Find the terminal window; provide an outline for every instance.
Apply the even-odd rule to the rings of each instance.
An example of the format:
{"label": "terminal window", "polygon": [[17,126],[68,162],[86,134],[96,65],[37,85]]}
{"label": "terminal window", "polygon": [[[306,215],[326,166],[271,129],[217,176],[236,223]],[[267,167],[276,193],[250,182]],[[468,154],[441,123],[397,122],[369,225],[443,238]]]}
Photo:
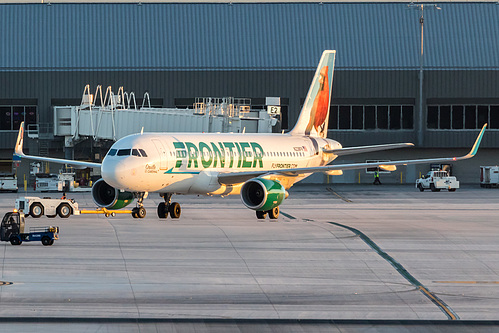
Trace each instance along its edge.
{"label": "terminal window", "polygon": [[408,130],[413,129],[414,123],[414,105],[331,105],[329,124],[329,129],[352,130]]}
{"label": "terminal window", "polygon": [[429,105],[427,109],[427,129],[436,129],[447,130],[445,129],[459,130],[480,129],[487,122],[490,129],[499,129],[499,105]]}
{"label": "terminal window", "polygon": [[26,125],[31,124],[37,124],[37,106],[24,106],[0,105],[0,130],[10,131],[19,129],[21,122],[25,122]]}

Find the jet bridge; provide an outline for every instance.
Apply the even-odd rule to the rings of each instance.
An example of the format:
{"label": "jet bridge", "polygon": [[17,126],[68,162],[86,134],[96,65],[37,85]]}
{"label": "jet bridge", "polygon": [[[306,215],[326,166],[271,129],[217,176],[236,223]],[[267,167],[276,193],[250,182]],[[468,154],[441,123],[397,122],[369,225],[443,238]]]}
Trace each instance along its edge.
{"label": "jet bridge", "polygon": [[148,92],[144,94],[142,105],[138,108],[134,92],[128,93],[121,86],[115,95],[110,86],[102,94],[102,86],[98,86],[94,94],[90,94],[90,86],[86,85],[80,106],[54,106],[54,136],[65,136],[65,147],[71,147],[82,139],[91,137],[95,140],[111,140],[115,141],[129,134],[144,132],[233,132],[270,133],[277,120],[266,110],[250,110],[250,99],[239,99],[231,97],[221,98],[196,98],[192,109],[162,108],[151,108]]}

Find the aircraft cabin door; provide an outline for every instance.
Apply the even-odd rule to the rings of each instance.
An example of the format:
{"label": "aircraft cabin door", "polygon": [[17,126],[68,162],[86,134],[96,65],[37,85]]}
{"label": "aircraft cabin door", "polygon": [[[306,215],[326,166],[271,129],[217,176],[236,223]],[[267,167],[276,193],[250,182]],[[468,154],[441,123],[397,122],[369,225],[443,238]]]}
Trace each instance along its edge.
{"label": "aircraft cabin door", "polygon": [[160,170],[167,170],[168,163],[168,158],[166,149],[165,149],[163,144],[160,140],[156,139],[151,139],[152,142],[156,148],[160,157]]}

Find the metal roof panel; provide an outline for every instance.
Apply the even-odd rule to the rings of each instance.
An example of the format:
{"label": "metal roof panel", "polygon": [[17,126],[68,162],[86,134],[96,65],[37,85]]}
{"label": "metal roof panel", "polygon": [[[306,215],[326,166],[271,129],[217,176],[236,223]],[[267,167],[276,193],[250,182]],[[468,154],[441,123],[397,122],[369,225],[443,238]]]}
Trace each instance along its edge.
{"label": "metal roof panel", "polygon": [[[225,3],[197,4],[167,3],[75,4],[0,4],[0,29],[2,40],[0,51],[0,70],[31,70],[106,69],[153,70],[162,69],[195,70],[218,69],[224,70],[241,69],[314,69],[319,56],[324,49],[338,49],[337,68],[352,69],[413,69],[419,67],[419,48],[420,38],[419,11],[411,9],[405,3]],[[425,50],[424,63],[426,68],[465,69],[472,68],[499,69],[499,6],[493,3],[445,3],[440,5],[443,10],[425,10]]]}

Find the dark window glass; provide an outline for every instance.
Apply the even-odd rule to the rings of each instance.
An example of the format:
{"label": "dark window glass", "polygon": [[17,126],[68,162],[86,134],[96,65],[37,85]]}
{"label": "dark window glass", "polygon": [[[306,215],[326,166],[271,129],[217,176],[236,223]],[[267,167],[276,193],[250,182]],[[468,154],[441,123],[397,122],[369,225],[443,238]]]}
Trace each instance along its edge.
{"label": "dark window glass", "polygon": [[285,106],[281,107],[281,129],[288,129],[288,111],[287,107],[288,106],[284,107]]}
{"label": "dark window glass", "polygon": [[403,106],[402,109],[402,128],[405,129],[413,129],[413,121],[414,123],[413,116],[413,106]]}
{"label": "dark window glass", "polygon": [[132,149],[132,156],[142,157],[141,156],[139,152],[138,149]]}
{"label": "dark window glass", "polygon": [[350,129],[350,106],[340,106],[339,109],[339,129]]}
{"label": "dark window glass", "polygon": [[390,106],[390,129],[400,129],[401,127],[401,106]]}
{"label": "dark window glass", "polygon": [[451,107],[449,106],[440,106],[440,124],[439,128],[442,129],[450,129],[451,127]]}
{"label": "dark window glass", "polygon": [[428,106],[427,121],[427,128],[432,129],[437,129],[438,127],[438,107],[436,106]]}
{"label": "dark window glass", "polygon": [[363,110],[363,106],[352,106],[352,129],[363,129],[363,117],[364,119]]}
{"label": "dark window glass", "polygon": [[462,105],[456,105],[452,106],[452,128],[455,129],[463,129],[464,119],[463,115],[463,111],[464,109]]}
{"label": "dark window glass", "polygon": [[489,123],[490,128],[497,129],[499,129],[499,105],[491,105],[490,108],[490,125]]}
{"label": "dark window glass", "polygon": [[332,106],[330,107],[329,124],[329,129],[338,129],[338,106]]}
{"label": "dark window glass", "polygon": [[488,117],[489,110],[488,109],[488,105],[479,105],[478,108],[478,127],[481,128],[484,124],[489,122]]}
{"label": "dark window glass", "polygon": [[36,124],[37,122],[37,107],[35,106],[26,106],[25,109],[25,123],[28,124]]}
{"label": "dark window glass", "polygon": [[24,107],[22,106],[14,106],[13,109],[13,128],[14,130],[18,130],[20,126],[21,122],[25,121],[24,120]]}
{"label": "dark window glass", "polygon": [[139,149],[140,152],[143,157],[147,157],[147,156],[146,152],[142,149]]}
{"label": "dark window glass", "polygon": [[379,129],[388,129],[388,106],[378,106],[377,109],[377,124]]}
{"label": "dark window glass", "polygon": [[126,156],[130,155],[131,151],[131,149],[121,149],[119,150],[118,151],[117,156]]}
{"label": "dark window glass", "polygon": [[110,149],[107,155],[110,156],[115,156],[115,155],[117,151],[117,149]]}
{"label": "dark window glass", "polygon": [[2,106],[1,108],[0,106],[0,130],[9,130],[13,129],[11,127],[12,111],[11,107],[6,107]]}
{"label": "dark window glass", "polygon": [[365,106],[364,113],[364,128],[367,129],[375,129],[376,127],[376,119],[375,106]]}
{"label": "dark window glass", "polygon": [[476,129],[476,106],[472,105],[469,105],[465,106],[465,129]]}

